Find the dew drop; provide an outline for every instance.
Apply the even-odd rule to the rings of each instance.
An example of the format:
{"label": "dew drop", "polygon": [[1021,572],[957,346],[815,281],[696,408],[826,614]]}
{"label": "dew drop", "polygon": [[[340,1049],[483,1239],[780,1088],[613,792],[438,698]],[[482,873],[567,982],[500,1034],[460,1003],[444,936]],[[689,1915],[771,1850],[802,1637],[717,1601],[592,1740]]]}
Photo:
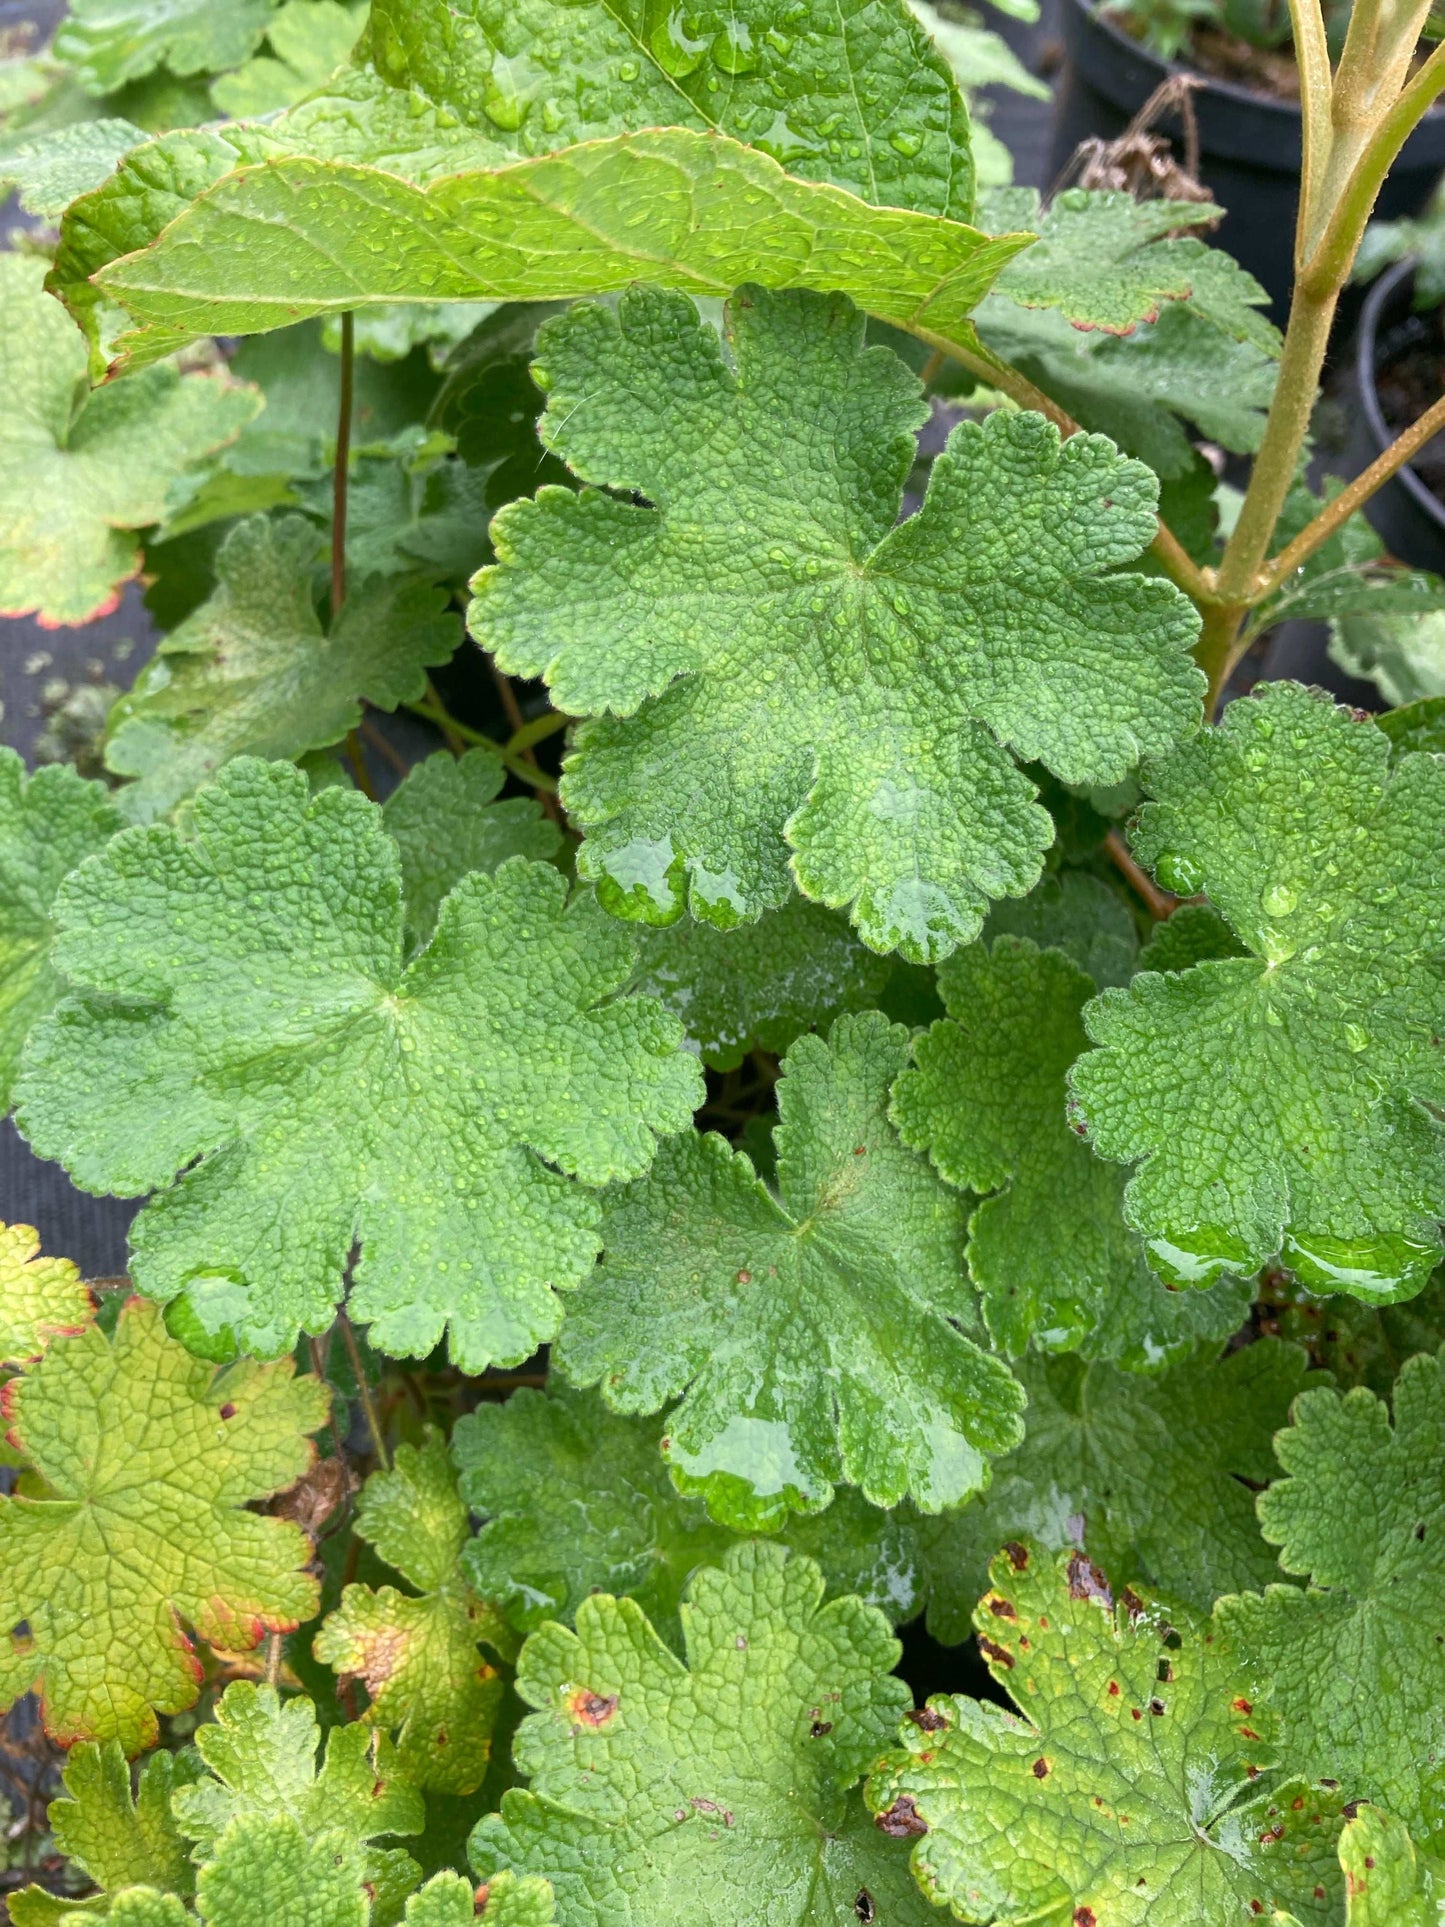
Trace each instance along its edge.
{"label": "dew drop", "polygon": [[918,155],[923,146],[923,136],[915,130],[898,129],[890,136],[889,143],[893,149],[906,158],[912,158]]}

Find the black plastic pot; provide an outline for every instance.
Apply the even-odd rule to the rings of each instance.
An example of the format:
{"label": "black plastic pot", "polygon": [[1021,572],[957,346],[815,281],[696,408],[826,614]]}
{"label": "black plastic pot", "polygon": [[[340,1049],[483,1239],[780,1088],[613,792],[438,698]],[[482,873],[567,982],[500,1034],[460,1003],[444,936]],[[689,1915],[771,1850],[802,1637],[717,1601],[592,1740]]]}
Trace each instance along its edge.
{"label": "black plastic pot", "polygon": [[[1229,214],[1213,238],[1255,275],[1269,293],[1276,321],[1285,320],[1293,276],[1293,250],[1302,148],[1300,111],[1297,104],[1279,101],[1228,82],[1199,77],[1192,100],[1199,133],[1202,181]],[[1189,72],[1181,63],[1166,63],[1094,9],[1089,0],[1060,0],[1060,23],[1067,59],[1056,97],[1049,179],[1056,179],[1080,141],[1092,136],[1110,140],[1120,134],[1156,87],[1173,73]],[[1431,110],[1408,141],[1382,189],[1375,213],[1388,219],[1421,211],[1445,164],[1445,110]],[[1164,116],[1158,128],[1178,140],[1183,131],[1177,117]]]}
{"label": "black plastic pot", "polygon": [[[1355,405],[1351,410],[1351,432],[1348,453],[1350,473],[1359,473],[1395,439],[1396,432],[1383,418],[1376,376],[1405,350],[1426,340],[1434,330],[1412,307],[1414,263],[1407,260],[1390,269],[1372,285],[1363,307],[1355,355]],[[1417,567],[1445,574],[1445,507],[1412,467],[1407,464],[1366,503],[1365,513],[1393,555]]]}

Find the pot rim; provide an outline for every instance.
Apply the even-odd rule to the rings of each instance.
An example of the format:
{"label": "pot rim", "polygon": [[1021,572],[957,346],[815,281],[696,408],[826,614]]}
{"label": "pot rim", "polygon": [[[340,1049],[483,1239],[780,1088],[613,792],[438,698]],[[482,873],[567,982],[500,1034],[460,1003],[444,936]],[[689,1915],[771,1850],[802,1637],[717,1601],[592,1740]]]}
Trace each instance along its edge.
{"label": "pot rim", "polygon": [[[1299,101],[1288,101],[1203,72],[1180,60],[1167,61],[1108,17],[1098,0],[1072,0],[1072,5],[1099,31],[1116,42],[1121,51],[1142,59],[1157,68],[1161,79],[1178,75],[1192,78],[1201,88],[1230,101],[1297,123],[1302,119]],[[1435,103],[1428,109],[1422,121],[1445,119],[1445,103]]]}
{"label": "pot rim", "polygon": [[[1380,318],[1386,305],[1404,281],[1413,278],[1418,258],[1410,255],[1385,271],[1371,284],[1362,311],[1355,358],[1356,383],[1370,437],[1380,454],[1393,442],[1396,436],[1385,421],[1377,394],[1376,379]],[[1445,507],[1407,461],[1396,471],[1394,479],[1438,529],[1445,533]]]}

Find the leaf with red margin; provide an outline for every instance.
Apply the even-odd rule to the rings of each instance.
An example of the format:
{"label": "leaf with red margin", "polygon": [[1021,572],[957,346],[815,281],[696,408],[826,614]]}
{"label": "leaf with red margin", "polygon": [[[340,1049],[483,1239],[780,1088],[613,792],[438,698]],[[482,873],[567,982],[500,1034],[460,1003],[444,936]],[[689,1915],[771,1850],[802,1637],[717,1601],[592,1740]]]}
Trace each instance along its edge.
{"label": "leaf with red margin", "polygon": [[156,1741],[158,1712],[177,1712],[195,1703],[204,1671],[185,1628],[230,1652],[253,1648],[269,1630],[289,1630],[316,1611],[318,1583],[304,1570],[312,1549],[299,1527],[243,1508],[292,1484],[315,1458],[308,1435],[326,1419],[329,1393],[316,1378],[296,1378],[289,1358],[266,1366],[244,1361],[219,1373],[167,1336],[158,1307],[134,1298],[123,1307],[113,1340],[94,1325],[75,1337],[56,1339],[38,1365],[5,1386],[2,1408],[12,1442],[44,1482],[44,1495],[0,1498],[0,1625],[29,1624],[0,1659],[0,1702],[39,1690],[47,1729],[59,1742],[117,1739],[132,1755]]}
{"label": "leaf with red margin", "polygon": [[30,1225],[0,1223],[0,1359],[14,1364],[37,1358],[55,1336],[75,1336],[84,1331],[94,1315],[94,1302],[76,1267],[69,1259],[40,1256],[40,1235]]}

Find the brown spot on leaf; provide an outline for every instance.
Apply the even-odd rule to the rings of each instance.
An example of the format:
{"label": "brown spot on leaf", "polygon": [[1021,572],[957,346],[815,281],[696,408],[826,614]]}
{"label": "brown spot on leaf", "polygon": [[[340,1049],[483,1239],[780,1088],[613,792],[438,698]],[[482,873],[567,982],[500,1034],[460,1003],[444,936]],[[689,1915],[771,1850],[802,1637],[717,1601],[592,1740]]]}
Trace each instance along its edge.
{"label": "brown spot on leaf", "polygon": [[1091,1601],[1107,1609],[1113,1606],[1113,1595],[1106,1578],[1102,1571],[1082,1553],[1075,1552],[1070,1555],[1067,1568],[1068,1585],[1071,1599]]}
{"label": "brown spot on leaf", "polygon": [[949,1722],[944,1714],[930,1707],[924,1707],[911,1710],[904,1716],[923,1732],[930,1733],[946,1729]]}
{"label": "brown spot on leaf", "polygon": [[222,1420],[229,1420],[235,1416],[238,1408],[232,1402],[226,1402],[219,1408],[219,1415]]}
{"label": "brown spot on leaf", "polygon": [[1086,1906],[1080,1906],[1073,1914],[1074,1927],[1096,1927],[1096,1917],[1092,1909]]}
{"label": "brown spot on leaf", "polygon": [[811,1737],[815,1739],[824,1737],[833,1731],[833,1722],[816,1719],[811,1724],[809,1731]]}
{"label": "brown spot on leaf", "polygon": [[1108,1695],[1111,1697],[1119,1697],[1121,1689],[1118,1682],[1110,1680],[1108,1687]]}
{"label": "brown spot on leaf", "polygon": [[875,1907],[867,1888],[860,1888],[854,1902],[854,1912],[858,1920],[866,1924],[875,1921]]}
{"label": "brown spot on leaf", "polygon": [[1130,1588],[1126,1586],[1120,1596],[1122,1602],[1132,1624],[1145,1615],[1147,1609],[1143,1600]]}
{"label": "brown spot on leaf", "polygon": [[990,1610],[995,1617],[1007,1619],[1013,1621],[1017,1619],[1017,1612],[1012,1602],[997,1595],[992,1595],[987,1602]]}
{"label": "brown spot on leaf", "polygon": [[1027,1549],[1020,1543],[1016,1541],[1009,1541],[1004,1544],[1003,1550],[1015,1571],[1022,1571],[1027,1568],[1029,1561],[1029,1555]]}
{"label": "brown spot on leaf", "polygon": [[912,1797],[905,1794],[897,1797],[889,1808],[875,1817],[875,1826],[889,1837],[899,1839],[924,1836],[928,1831],[928,1824],[918,1812]]}
{"label": "brown spot on leaf", "polygon": [[570,1719],[575,1723],[596,1728],[604,1726],[614,1715],[619,1704],[619,1694],[601,1695],[580,1686],[567,1696],[565,1704]]}
{"label": "brown spot on leaf", "polygon": [[1234,1711],[1247,1715],[1252,1713],[1252,1703],[1244,1697],[1237,1697],[1231,1702]]}
{"label": "brown spot on leaf", "polygon": [[750,1270],[744,1268],[737,1271],[736,1276],[736,1282],[743,1285],[748,1284],[752,1282],[752,1274]]}
{"label": "brown spot on leaf", "polygon": [[1041,1757],[1033,1763],[1032,1771],[1035,1778],[1042,1780],[1048,1776],[1050,1768],[1046,1758]]}
{"label": "brown spot on leaf", "polygon": [[1242,1737],[1252,1741],[1258,1741],[1259,1737],[1258,1732],[1244,1725],[1238,1729]]}
{"label": "brown spot on leaf", "polygon": [[1014,1655],[1005,1648],[981,1633],[976,1641],[985,1658],[992,1663],[1011,1669],[1015,1665]]}
{"label": "brown spot on leaf", "polygon": [[1165,1704],[1159,1697],[1153,1697],[1149,1702],[1149,1710],[1152,1715],[1158,1717],[1163,1716],[1166,1710]]}
{"label": "brown spot on leaf", "polygon": [[1345,1802],[1341,1810],[1344,1820],[1348,1822],[1354,1821],[1357,1817],[1360,1801],[1356,1799]]}

